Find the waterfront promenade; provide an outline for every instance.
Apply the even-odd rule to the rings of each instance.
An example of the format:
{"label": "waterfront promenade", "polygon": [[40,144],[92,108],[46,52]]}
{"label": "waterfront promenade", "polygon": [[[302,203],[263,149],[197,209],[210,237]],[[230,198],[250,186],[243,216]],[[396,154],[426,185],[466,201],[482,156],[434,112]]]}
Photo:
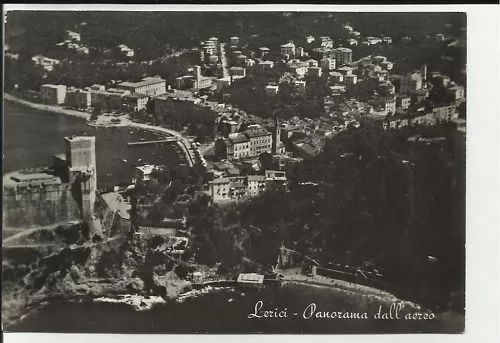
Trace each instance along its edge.
{"label": "waterfront promenade", "polygon": [[[123,127],[134,128],[146,131],[155,132],[175,137],[178,139],[178,143],[186,158],[187,163],[191,168],[196,163],[196,159],[192,145],[188,138],[182,135],[180,132],[163,127],[150,125],[151,124],[140,123],[132,121],[128,116],[122,116],[119,123],[114,124],[110,123],[103,123],[97,126],[112,127]],[[70,116],[82,119],[89,121],[91,114],[87,112],[80,111],[64,108],[54,105],[49,105],[31,102],[17,97],[10,94],[4,93],[4,100],[14,102],[37,110]]]}

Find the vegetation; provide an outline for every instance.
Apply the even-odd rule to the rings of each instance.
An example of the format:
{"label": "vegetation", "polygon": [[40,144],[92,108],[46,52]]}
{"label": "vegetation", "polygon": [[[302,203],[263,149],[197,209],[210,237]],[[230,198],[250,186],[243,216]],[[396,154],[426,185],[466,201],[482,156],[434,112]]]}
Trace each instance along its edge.
{"label": "vegetation", "polygon": [[[332,262],[358,266],[369,263],[380,269],[387,281],[395,285],[398,291],[410,289],[410,294],[404,294],[430,306],[445,307],[453,292],[463,292],[465,258],[464,254],[465,160],[456,154],[456,144],[461,144],[448,126],[434,128],[416,128],[384,132],[379,127],[366,127],[341,133],[332,139],[318,156],[306,160],[288,171],[291,182],[291,193],[269,192],[246,203],[227,207],[206,206],[196,203],[191,206],[188,224],[195,234],[195,254],[199,262],[211,265],[217,262],[233,267],[253,262],[266,269],[275,264],[279,245],[283,242],[289,247],[315,258],[325,264]],[[447,138],[445,143],[426,146],[414,146],[406,140],[415,133],[430,137],[443,136]],[[453,301],[454,310],[463,309],[463,297],[459,302]],[[303,181],[317,182],[318,186],[300,186]],[[428,256],[436,257],[437,263],[430,263]]]}

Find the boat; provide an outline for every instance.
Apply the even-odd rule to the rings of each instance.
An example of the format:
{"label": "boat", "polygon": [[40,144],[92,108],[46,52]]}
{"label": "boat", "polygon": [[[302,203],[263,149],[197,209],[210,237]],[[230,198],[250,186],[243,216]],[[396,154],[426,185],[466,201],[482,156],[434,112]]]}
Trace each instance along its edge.
{"label": "boat", "polygon": [[229,298],[227,302],[230,303],[234,301],[233,297],[232,299],[231,297],[230,300]]}
{"label": "boat", "polygon": [[122,159],[122,162],[127,163],[128,161],[126,159]]}

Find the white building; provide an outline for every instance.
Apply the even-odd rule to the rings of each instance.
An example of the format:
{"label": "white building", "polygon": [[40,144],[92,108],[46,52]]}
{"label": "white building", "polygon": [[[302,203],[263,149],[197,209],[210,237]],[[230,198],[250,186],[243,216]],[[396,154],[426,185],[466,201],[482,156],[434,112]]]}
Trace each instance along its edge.
{"label": "white building", "polygon": [[291,61],[287,63],[287,66],[290,71],[298,76],[304,76],[307,72],[309,67],[308,63],[303,62],[299,61]]}
{"label": "white building", "polygon": [[319,64],[317,60],[313,59],[310,59],[304,62],[306,63],[310,66],[308,67],[318,67]]}
{"label": "white building", "polygon": [[237,285],[241,287],[259,288],[262,287],[264,279],[264,275],[254,273],[244,274],[243,273],[238,275],[237,281]]}
{"label": "white building", "polygon": [[81,39],[81,34],[73,31],[67,30],[65,31],[66,35],[66,38],[70,40],[77,41],[79,42]]}
{"label": "white building", "polygon": [[310,35],[308,36],[306,36],[306,40],[308,44],[309,44],[315,41],[315,37],[314,37]]}
{"label": "white building", "polygon": [[123,82],[118,84],[116,88],[120,89],[128,90],[132,93],[140,93],[152,96],[160,95],[166,93],[166,80],[159,77],[147,77],[138,82]]}
{"label": "white building", "polygon": [[295,44],[294,44],[290,42],[282,45],[281,46],[281,55],[285,55],[294,56],[295,52]]}
{"label": "white building", "polygon": [[354,31],[353,30],[353,27],[348,24],[346,24],[342,27],[345,29],[350,32]]}
{"label": "white building", "polygon": [[151,176],[154,171],[156,171],[160,170],[160,167],[155,165],[147,164],[146,165],[138,166],[135,169],[135,176],[133,182],[134,183],[143,183],[148,181],[151,180]]}
{"label": "white building", "polygon": [[130,48],[124,44],[120,44],[119,43],[118,48],[123,55],[127,57],[133,57],[134,55],[134,50]]}
{"label": "white building", "polygon": [[60,60],[49,58],[41,55],[37,55],[32,57],[32,61],[37,65],[42,67],[44,70],[49,71],[53,71],[55,65],[56,65],[60,64]]}
{"label": "white building", "polygon": [[383,39],[378,37],[367,37],[366,39],[370,44],[371,45],[379,44],[383,42]]}
{"label": "white building", "polygon": [[333,48],[333,39],[331,37],[327,36],[322,36],[321,38],[320,36],[321,42],[321,47],[324,48]]}
{"label": "white building", "polygon": [[255,66],[255,62],[256,64],[255,60],[251,59],[247,59],[249,58],[245,59],[245,66],[247,67],[251,67]]}
{"label": "white building", "polygon": [[267,85],[265,88],[266,95],[270,96],[274,96],[278,94],[279,90],[279,86],[277,85]]}
{"label": "white building", "polygon": [[55,104],[57,105],[65,103],[67,87],[63,85],[43,84],[40,89],[40,95],[43,102],[49,104]]}
{"label": "white building", "polygon": [[344,80],[346,87],[349,87],[355,85],[357,82],[357,75],[353,74],[349,74],[344,76]]}
{"label": "white building", "polygon": [[391,44],[392,42],[392,37],[388,36],[384,36],[382,39],[383,42],[387,44]]}

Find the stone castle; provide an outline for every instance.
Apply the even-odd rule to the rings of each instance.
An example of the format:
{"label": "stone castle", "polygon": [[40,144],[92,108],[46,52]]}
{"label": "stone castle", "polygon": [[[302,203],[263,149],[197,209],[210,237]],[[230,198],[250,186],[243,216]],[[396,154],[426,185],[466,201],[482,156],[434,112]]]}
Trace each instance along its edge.
{"label": "stone castle", "polygon": [[99,234],[100,226],[94,214],[94,209],[97,193],[97,182],[95,148],[95,136],[73,136],[65,138],[65,154],[54,155],[53,166],[13,172],[3,176],[3,226],[10,228],[29,228],[63,224],[76,220],[82,220],[88,223],[92,233]]}

